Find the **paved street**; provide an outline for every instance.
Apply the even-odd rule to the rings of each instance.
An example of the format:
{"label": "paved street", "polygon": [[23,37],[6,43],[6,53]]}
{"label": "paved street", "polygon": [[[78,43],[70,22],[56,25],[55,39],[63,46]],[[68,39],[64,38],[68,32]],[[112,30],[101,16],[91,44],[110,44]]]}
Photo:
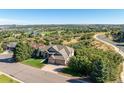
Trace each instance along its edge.
{"label": "paved street", "polygon": [[79,79],[79,78],[66,77],[58,74],[51,73],[46,71],[42,71],[41,69],[34,68],[29,66],[18,63],[11,63],[11,55],[0,55],[0,71],[1,71],[10,75],[26,83],[69,83],[67,82],[74,83],[86,83],[84,80],[84,82],[80,80]]}
{"label": "paved street", "polygon": [[105,37],[105,35],[99,35],[96,37],[111,44],[115,46],[120,49],[120,50],[124,52],[124,43],[117,43],[112,41]]}

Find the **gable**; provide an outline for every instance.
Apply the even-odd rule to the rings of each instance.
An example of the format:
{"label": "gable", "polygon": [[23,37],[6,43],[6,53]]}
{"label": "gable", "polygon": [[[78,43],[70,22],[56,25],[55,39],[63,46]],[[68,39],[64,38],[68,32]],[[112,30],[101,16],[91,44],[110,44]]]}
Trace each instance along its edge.
{"label": "gable", "polygon": [[52,47],[51,47],[47,50],[50,52],[57,52],[57,50],[56,50]]}
{"label": "gable", "polygon": [[73,51],[72,50],[70,47],[59,45],[53,45],[55,46],[51,46],[48,50],[49,53],[54,53],[56,55],[60,55],[64,57],[64,58],[68,58]]}
{"label": "gable", "polygon": [[60,51],[60,52],[65,59],[69,58],[68,57],[68,54],[66,52],[64,48],[61,50]]}

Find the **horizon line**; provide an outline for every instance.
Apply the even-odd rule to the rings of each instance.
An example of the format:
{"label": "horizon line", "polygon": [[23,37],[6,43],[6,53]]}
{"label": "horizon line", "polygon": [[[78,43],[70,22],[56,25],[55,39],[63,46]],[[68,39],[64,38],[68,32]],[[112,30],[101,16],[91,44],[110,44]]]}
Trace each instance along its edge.
{"label": "horizon line", "polygon": [[112,23],[114,24],[110,23],[95,23],[97,24],[93,23],[87,23],[85,24],[81,23],[83,24],[79,23],[79,24],[78,23],[72,24],[74,23],[70,24],[72,23],[68,24],[68,23],[63,24],[65,23],[58,24],[60,23],[56,24],[58,23],[53,24],[55,23],[51,24],[47,23],[49,24],[41,24],[37,23],[35,24],[0,24],[1,25],[120,25],[124,25],[124,23]]}

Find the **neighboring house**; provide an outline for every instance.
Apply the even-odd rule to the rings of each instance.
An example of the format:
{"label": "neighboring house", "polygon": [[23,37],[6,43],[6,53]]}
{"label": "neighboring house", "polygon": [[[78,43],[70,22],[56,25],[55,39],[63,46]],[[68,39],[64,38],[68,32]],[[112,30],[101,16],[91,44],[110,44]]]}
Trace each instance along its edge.
{"label": "neighboring house", "polygon": [[51,46],[47,46],[40,48],[39,48],[41,52],[40,53],[40,54],[42,57],[47,59],[48,61],[48,63],[57,64],[62,65],[66,65],[68,63],[70,56],[71,58],[74,54],[74,49],[67,46],[61,45],[53,45]]}
{"label": "neighboring house", "polygon": [[13,51],[16,47],[17,43],[18,42],[10,42],[9,44],[8,42],[6,49],[9,50]]}

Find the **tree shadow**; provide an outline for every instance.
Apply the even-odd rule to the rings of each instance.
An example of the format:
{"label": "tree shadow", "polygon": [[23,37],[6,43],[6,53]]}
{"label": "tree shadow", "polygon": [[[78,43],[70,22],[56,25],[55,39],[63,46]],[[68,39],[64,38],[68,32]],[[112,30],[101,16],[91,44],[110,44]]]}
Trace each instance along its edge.
{"label": "tree shadow", "polygon": [[56,69],[53,70],[57,72],[62,72],[63,68],[58,68]]}
{"label": "tree shadow", "polygon": [[116,46],[124,46],[124,44],[116,44]]}
{"label": "tree shadow", "polygon": [[9,63],[14,63],[15,61],[15,59],[13,58],[2,58],[4,59],[0,59],[0,62]]}
{"label": "tree shadow", "polygon": [[[77,75],[71,77],[75,77],[77,78],[67,80],[67,82],[72,83],[92,83],[92,82],[88,76],[84,76],[82,77],[78,75],[76,76]],[[58,69],[54,69],[54,71],[62,73],[63,68],[56,68]],[[65,72],[65,74],[66,74],[66,73]],[[67,76],[68,76],[68,75],[67,74]]]}
{"label": "tree shadow", "polygon": [[78,78],[72,79],[67,80],[67,82],[72,83],[92,83],[92,81],[87,77],[82,77]]}

